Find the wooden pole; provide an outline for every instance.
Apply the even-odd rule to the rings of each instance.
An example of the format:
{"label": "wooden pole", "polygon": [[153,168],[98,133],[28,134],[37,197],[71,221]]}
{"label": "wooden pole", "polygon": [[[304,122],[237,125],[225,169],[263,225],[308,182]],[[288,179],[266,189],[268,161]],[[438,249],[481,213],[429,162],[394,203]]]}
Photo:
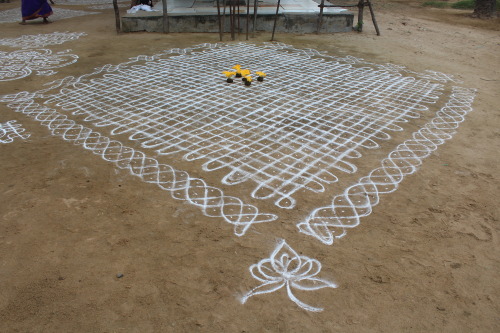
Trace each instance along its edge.
{"label": "wooden pole", "polygon": [[237,2],[237,30],[238,40],[240,40],[240,0],[236,0]]}
{"label": "wooden pole", "polygon": [[247,7],[246,24],[246,40],[250,39],[249,38],[249,17],[250,0],[246,0],[247,2]]}
{"label": "wooden pole", "polygon": [[367,2],[370,12],[372,19],[372,21],[376,30],[377,35],[380,36],[380,32],[376,20],[372,6],[371,2],[368,0]]}
{"label": "wooden pole", "polygon": [[[229,33],[231,36],[231,40],[233,40],[233,13],[232,15],[233,8],[233,4],[230,0],[229,5]],[[227,0],[223,0],[225,1]]]}
{"label": "wooden pole", "polygon": [[322,19],[324,7],[324,0],[321,0],[320,9],[319,17],[318,20],[317,33],[319,34],[321,29],[322,23]]}
{"label": "wooden pole", "polygon": [[113,0],[113,6],[115,15],[115,19],[116,31],[118,35],[121,31],[121,27],[120,16],[119,9],[117,4],[117,0]]}
{"label": "wooden pole", "polygon": [[224,2],[223,16],[222,19],[222,28],[224,33],[225,33],[225,29],[226,25],[225,27],[226,10],[226,0],[223,0]]}
{"label": "wooden pole", "polygon": [[220,41],[223,41],[223,39],[222,24],[221,19],[220,4],[220,0],[217,0],[217,3],[218,19],[219,33],[220,37]]}
{"label": "wooden pole", "polygon": [[273,28],[271,41],[274,41],[275,30],[276,28],[278,15],[280,3],[280,0],[278,0],[278,3],[277,4],[275,18]]}
{"label": "wooden pole", "polygon": [[256,26],[257,16],[258,0],[254,0],[254,10],[253,27],[253,36],[255,39]]}
{"label": "wooden pole", "polygon": [[357,30],[358,32],[362,32],[363,26],[363,20],[364,2],[366,0],[359,0],[358,5],[358,17]]}
{"label": "wooden pole", "polygon": [[235,39],[234,32],[234,28],[233,11],[233,4],[232,0],[229,0],[229,12],[230,26],[230,30],[231,40],[233,40]]}
{"label": "wooden pole", "polygon": [[163,33],[169,33],[169,26],[168,15],[167,4],[167,0],[162,0],[163,14],[162,20],[163,24]]}

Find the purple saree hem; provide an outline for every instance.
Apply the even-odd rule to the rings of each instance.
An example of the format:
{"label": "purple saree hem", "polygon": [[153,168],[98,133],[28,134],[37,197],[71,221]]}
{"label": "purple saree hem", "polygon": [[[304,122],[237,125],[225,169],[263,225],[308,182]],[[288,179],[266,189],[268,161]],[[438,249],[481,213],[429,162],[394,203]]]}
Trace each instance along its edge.
{"label": "purple saree hem", "polygon": [[49,17],[53,12],[51,7],[46,0],[22,0],[21,10],[22,12],[22,20],[30,20],[35,19],[40,17],[45,18]]}

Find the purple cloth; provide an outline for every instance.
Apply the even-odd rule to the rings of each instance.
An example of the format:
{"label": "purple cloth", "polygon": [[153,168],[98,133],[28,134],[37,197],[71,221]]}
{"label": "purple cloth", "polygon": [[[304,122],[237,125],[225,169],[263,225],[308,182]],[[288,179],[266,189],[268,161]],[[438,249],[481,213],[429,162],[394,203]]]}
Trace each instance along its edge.
{"label": "purple cloth", "polygon": [[50,16],[53,12],[51,7],[46,0],[22,0],[21,8],[23,20],[28,20],[35,19],[41,17],[46,18]]}

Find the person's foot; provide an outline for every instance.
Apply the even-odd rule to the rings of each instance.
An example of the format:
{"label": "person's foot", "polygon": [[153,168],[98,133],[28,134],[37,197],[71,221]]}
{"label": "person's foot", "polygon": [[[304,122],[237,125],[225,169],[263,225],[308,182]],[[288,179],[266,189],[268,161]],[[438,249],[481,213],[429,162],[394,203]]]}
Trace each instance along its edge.
{"label": "person's foot", "polygon": [[21,20],[23,21],[19,22],[20,25],[26,25],[26,21],[25,20]]}
{"label": "person's foot", "polygon": [[52,22],[50,21],[46,18],[44,18],[43,21],[44,24],[48,24]]}

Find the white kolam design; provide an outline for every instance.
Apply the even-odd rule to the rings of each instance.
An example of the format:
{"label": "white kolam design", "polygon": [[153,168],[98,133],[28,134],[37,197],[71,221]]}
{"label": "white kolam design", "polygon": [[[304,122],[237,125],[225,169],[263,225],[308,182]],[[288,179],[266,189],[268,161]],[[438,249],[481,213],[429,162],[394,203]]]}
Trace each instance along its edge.
{"label": "white kolam design", "polygon": [[380,162],[380,167],[373,170],[366,176],[360,178],[358,182],[344,190],[342,194],[334,197],[330,206],[317,208],[302,222],[298,224],[299,230],[303,233],[313,236],[325,244],[332,244],[336,238],[340,238],[344,236],[347,230],[358,226],[361,218],[370,215],[374,206],[379,203],[381,195],[394,192],[405,177],[416,172],[422,161],[440,146],[452,137],[460,124],[465,120],[465,116],[472,110],[471,106],[475,96],[475,89],[454,87],[449,100],[443,108],[437,112],[436,116],[422,128],[412,134],[412,138],[405,141]]}
{"label": "white kolam design", "polygon": [[52,69],[67,66],[76,62],[79,57],[73,54],[68,54],[69,50],[58,52],[54,54],[50,49],[27,49],[8,52],[0,51],[0,81],[6,81],[17,80],[29,76],[34,72],[38,75],[52,75],[58,73]]}
{"label": "white kolam design", "polygon": [[[391,138],[389,133],[403,130],[401,124],[417,118],[439,99],[443,89],[441,84],[396,73],[392,70],[353,66],[354,58],[347,59],[348,63],[322,58],[308,50],[298,50],[278,44],[257,45],[242,43],[238,44],[205,44],[200,49],[169,50],[151,57],[141,56],[119,66],[108,66],[73,82],[48,101],[75,115],[81,115],[98,127],[111,127],[111,134],[127,134],[130,140],[139,141],[143,148],[153,149],[160,155],[182,154],[186,161],[202,160],[204,171],[222,170],[225,174],[221,183],[228,185],[255,183],[251,196],[258,199],[273,199],[279,208],[293,208],[296,204],[293,194],[302,189],[318,193],[337,181],[339,173],[353,173],[357,171],[356,160],[360,158],[363,150],[380,148],[380,143]],[[237,63],[254,71],[260,70],[269,74],[264,82],[254,82],[251,87],[244,87],[241,82],[227,84],[220,73]]]}
{"label": "white kolam design", "polygon": [[[238,236],[242,236],[252,224],[272,221],[276,219],[276,215],[260,213],[256,207],[243,202],[238,198],[226,195],[218,188],[207,185],[203,179],[192,177],[186,172],[178,170],[169,165],[160,163],[155,159],[148,156],[144,153],[102,135],[98,132],[77,123],[53,109],[37,103],[33,99],[43,96],[43,91],[36,93],[21,92],[17,94],[0,96],[0,102],[8,103],[9,107],[32,118],[48,128],[52,134],[82,147],[101,157],[105,160],[113,163],[119,168],[129,170],[131,174],[140,178],[147,183],[155,184],[163,190],[168,191],[174,199],[186,201],[202,210],[203,214],[210,217],[221,217],[227,222],[234,225],[234,233]],[[65,80],[56,81],[56,85],[63,83]]]}
{"label": "white kolam design", "polygon": [[[249,185],[252,198],[272,199],[279,208],[293,208],[296,204],[294,195],[299,191],[321,192],[332,189],[308,216],[296,221],[299,231],[325,244],[331,244],[371,213],[383,194],[394,192],[405,177],[415,172],[425,158],[452,137],[469,112],[476,93],[474,89],[459,87],[460,81],[453,76],[433,71],[418,73],[394,64],[376,64],[350,56],[334,56],[311,49],[300,50],[281,43],[250,44],[246,43],[224,44],[199,44],[191,48],[167,50],[151,56],[140,55],[118,65],[106,65],[79,77],[70,77],[50,83],[47,88],[34,93],[23,92],[0,97],[0,101],[47,126],[51,133],[88,150],[132,174],[169,192],[173,198],[195,205],[207,216],[219,217],[234,226],[234,235],[243,236],[253,224],[277,220],[277,215],[260,212],[258,208],[203,181],[160,161],[182,159],[192,162],[198,161],[206,172],[217,171],[224,185]],[[299,254],[282,239],[269,257],[250,267],[251,274],[260,284],[241,297],[244,304],[253,296],[267,294],[284,289],[291,300],[307,311],[323,310],[300,301],[303,292],[336,287],[335,283],[317,276],[322,269],[319,261]],[[266,79],[246,87],[241,82],[227,83],[221,73],[237,64],[248,69],[267,73]],[[357,163],[363,155],[379,155],[369,160],[358,177]],[[353,174],[352,181],[342,179],[345,185],[336,192],[334,186],[340,175]],[[50,68],[38,68],[39,74],[50,73]],[[399,133],[410,127],[414,133]],[[384,143],[389,146],[377,152]],[[391,138],[396,133],[401,139]]]}
{"label": "white kolam design", "polygon": [[299,300],[293,293],[293,289],[304,291],[312,291],[327,288],[335,288],[338,286],[334,283],[317,277],[321,270],[321,263],[315,259],[300,255],[287,244],[285,240],[281,240],[275,249],[268,258],[262,260],[258,263],[250,266],[249,270],[253,278],[262,283],[240,298],[243,305],[251,297],[256,295],[272,293],[285,287],[288,297],[300,307],[308,311],[318,312],[323,311],[323,308],[314,307]]}
{"label": "white kolam design", "polygon": [[57,45],[65,43],[69,41],[76,40],[83,36],[88,35],[84,32],[52,32],[54,33],[31,35],[23,35],[19,37],[13,38],[0,38],[0,45],[25,49],[30,48],[41,48],[46,47],[52,45]]}
{"label": "white kolam design", "polygon": [[17,137],[24,140],[30,137],[30,134],[26,133],[24,128],[15,120],[11,120],[0,124],[0,143],[4,144],[13,142]]}

